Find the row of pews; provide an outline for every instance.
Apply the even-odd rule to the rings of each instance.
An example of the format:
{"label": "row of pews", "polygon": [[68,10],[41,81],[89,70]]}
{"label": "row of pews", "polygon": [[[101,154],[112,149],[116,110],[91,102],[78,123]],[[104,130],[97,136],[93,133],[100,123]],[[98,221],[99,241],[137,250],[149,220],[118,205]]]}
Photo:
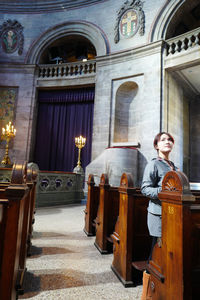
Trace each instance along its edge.
{"label": "row of pews", "polygon": [[11,171],[11,178],[10,182],[1,182],[0,185],[0,258],[0,300],[14,300],[18,298],[18,294],[22,293],[23,289],[23,281],[26,269],[26,261],[27,255],[30,255],[31,240],[34,220],[35,200],[36,185],[38,173],[37,168],[35,168],[34,164],[27,164],[27,162],[15,162]]}
{"label": "row of pews", "polygon": [[148,261],[151,244],[151,239],[148,233],[147,224],[147,208],[149,199],[142,195],[140,189],[134,186],[131,174],[123,173],[119,187],[113,187],[109,185],[108,175],[102,174],[99,185],[95,185],[94,176],[90,174],[88,180],[88,195],[85,213],[85,223],[84,232],[89,236],[95,236],[95,247],[103,254],[113,252],[113,259],[111,268],[121,281],[125,287],[134,286],[141,282],[142,276],[142,272],[147,268],[151,275],[151,280],[150,284],[153,300],[171,300],[175,299],[184,300],[193,300],[200,299],[200,191],[196,191],[190,190],[190,185],[185,173],[172,171],[166,174],[163,180],[162,187],[162,191],[159,195],[159,198],[162,202],[162,238],[159,239],[153,250],[152,260]]}

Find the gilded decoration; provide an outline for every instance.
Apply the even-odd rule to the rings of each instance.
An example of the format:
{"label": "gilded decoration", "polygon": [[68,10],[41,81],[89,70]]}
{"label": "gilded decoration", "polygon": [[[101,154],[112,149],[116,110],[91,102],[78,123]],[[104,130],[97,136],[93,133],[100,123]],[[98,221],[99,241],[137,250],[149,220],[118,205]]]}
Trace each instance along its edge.
{"label": "gilded decoration", "polygon": [[141,36],[144,35],[145,27],[145,17],[143,9],[143,2],[139,0],[134,0],[132,1],[126,1],[123,6],[122,6],[118,12],[117,19],[115,27],[115,43],[119,43],[120,36],[124,38],[130,38],[134,36],[138,31]]}
{"label": "gilded decoration", "polygon": [[0,128],[4,127],[10,122],[12,122],[13,123],[15,119],[15,110],[17,98],[17,94],[18,90],[17,88],[5,87],[0,87]]}
{"label": "gilded decoration", "polygon": [[21,24],[16,20],[7,20],[7,21],[3,23],[0,27],[1,46],[4,52],[9,54],[12,53],[13,53],[18,50],[18,54],[21,55],[23,51],[24,38],[23,33],[23,28]]}

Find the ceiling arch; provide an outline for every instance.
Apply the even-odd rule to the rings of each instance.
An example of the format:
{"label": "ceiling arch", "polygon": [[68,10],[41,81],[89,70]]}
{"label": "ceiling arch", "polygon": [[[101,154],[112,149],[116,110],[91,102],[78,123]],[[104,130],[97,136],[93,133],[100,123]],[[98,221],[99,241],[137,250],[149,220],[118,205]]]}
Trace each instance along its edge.
{"label": "ceiling arch", "polygon": [[95,48],[97,56],[109,54],[110,50],[109,44],[106,35],[102,32],[100,28],[93,24],[88,22],[78,22],[72,21],[74,22],[69,22],[57,25],[51,28],[42,34],[38,39],[34,41],[29,50],[26,57],[25,62],[31,64],[38,64],[41,56],[44,50],[51,45],[54,41],[58,39],[65,38],[69,35],[69,36],[74,35],[82,36],[89,40]]}
{"label": "ceiling arch", "polygon": [[150,42],[156,41],[164,39],[168,39],[196,28],[200,26],[200,7],[199,0],[173,0],[169,1],[167,0],[159,12],[153,24],[150,34],[149,38]]}

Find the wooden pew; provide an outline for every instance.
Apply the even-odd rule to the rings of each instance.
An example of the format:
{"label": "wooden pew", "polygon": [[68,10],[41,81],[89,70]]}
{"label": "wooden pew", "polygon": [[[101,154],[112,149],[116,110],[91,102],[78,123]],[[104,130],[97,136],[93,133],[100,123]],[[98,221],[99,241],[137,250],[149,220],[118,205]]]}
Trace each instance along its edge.
{"label": "wooden pew", "polygon": [[88,178],[88,183],[87,181],[88,187],[88,194],[87,198],[86,209],[84,210],[85,216],[85,222],[84,229],[83,229],[87,236],[94,236],[96,232],[95,224],[94,221],[97,215],[97,213],[99,202],[99,186],[97,186],[95,185],[94,176],[93,174],[90,174]]}
{"label": "wooden pew", "polygon": [[133,182],[132,175],[124,173],[121,178],[119,190],[119,216],[113,233],[111,236],[113,240],[113,261],[111,267],[114,272],[121,281],[125,287],[136,285],[141,282],[142,272],[145,269],[147,260],[150,252],[151,240],[148,232],[147,223],[147,208],[149,199],[142,195],[139,188],[133,188]]}
{"label": "wooden pew", "polygon": [[110,187],[107,174],[102,174],[101,177],[99,187],[100,193],[99,200],[99,204],[97,214],[95,221],[96,225],[96,234],[95,245],[102,255],[112,251],[113,245],[112,240],[109,236],[113,233],[119,212],[119,196],[118,187]]}
{"label": "wooden pew", "polygon": [[24,205],[24,210],[22,228],[23,228],[22,232],[21,241],[20,253],[19,262],[19,269],[16,287],[19,294],[23,294],[23,287],[24,277],[26,270],[26,261],[27,255],[31,256],[30,246],[31,248],[31,240],[33,228],[34,218],[35,206],[36,186],[37,182],[38,170],[37,165],[36,165],[32,163],[27,165],[27,168],[26,183],[29,189]]}
{"label": "wooden pew", "polygon": [[[29,210],[27,204],[30,200],[30,189],[26,183],[27,169],[27,162],[18,162],[13,165],[11,180],[7,187],[0,185],[0,237],[1,241],[0,248],[0,300],[12,300],[17,299],[18,294],[17,289],[20,285],[21,275],[24,271],[26,253],[24,243],[27,244],[26,236],[28,232],[29,223],[26,219],[26,215]],[[30,214],[28,218],[30,218]]]}
{"label": "wooden pew", "polygon": [[33,229],[33,225],[35,221],[34,214],[35,216],[35,208],[36,194],[36,190],[37,180],[39,173],[39,169],[37,164],[33,163],[28,163],[27,168],[27,184],[30,189],[30,198],[29,217],[28,229],[27,246],[27,255],[30,256],[31,254],[31,241]]}
{"label": "wooden pew", "polygon": [[199,198],[196,200],[195,196],[190,192],[188,180],[184,173],[172,171],[166,174],[163,180],[161,193],[159,193],[159,198],[162,202],[162,236],[161,243],[155,245],[152,256],[152,260],[148,263],[148,269],[151,275],[151,281],[152,299],[156,300],[160,299],[165,300],[171,299],[188,300],[193,300],[200,299],[200,209]]}

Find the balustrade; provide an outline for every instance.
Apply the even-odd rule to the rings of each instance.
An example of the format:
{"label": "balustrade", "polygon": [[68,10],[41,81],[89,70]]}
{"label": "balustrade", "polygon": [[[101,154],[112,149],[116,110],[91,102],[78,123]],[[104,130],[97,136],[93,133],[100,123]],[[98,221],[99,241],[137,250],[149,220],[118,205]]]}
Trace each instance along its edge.
{"label": "balustrade", "polygon": [[38,65],[38,77],[41,79],[47,79],[45,78],[52,79],[70,77],[93,75],[96,73],[96,61],[92,60],[89,60],[85,62],[69,63],[71,64],[66,63],[58,64]]}
{"label": "balustrade", "polygon": [[195,29],[187,33],[181,35],[177,37],[167,40],[166,45],[166,56],[171,55],[172,55],[185,51],[192,49],[195,47],[199,47],[200,45],[200,28]]}

